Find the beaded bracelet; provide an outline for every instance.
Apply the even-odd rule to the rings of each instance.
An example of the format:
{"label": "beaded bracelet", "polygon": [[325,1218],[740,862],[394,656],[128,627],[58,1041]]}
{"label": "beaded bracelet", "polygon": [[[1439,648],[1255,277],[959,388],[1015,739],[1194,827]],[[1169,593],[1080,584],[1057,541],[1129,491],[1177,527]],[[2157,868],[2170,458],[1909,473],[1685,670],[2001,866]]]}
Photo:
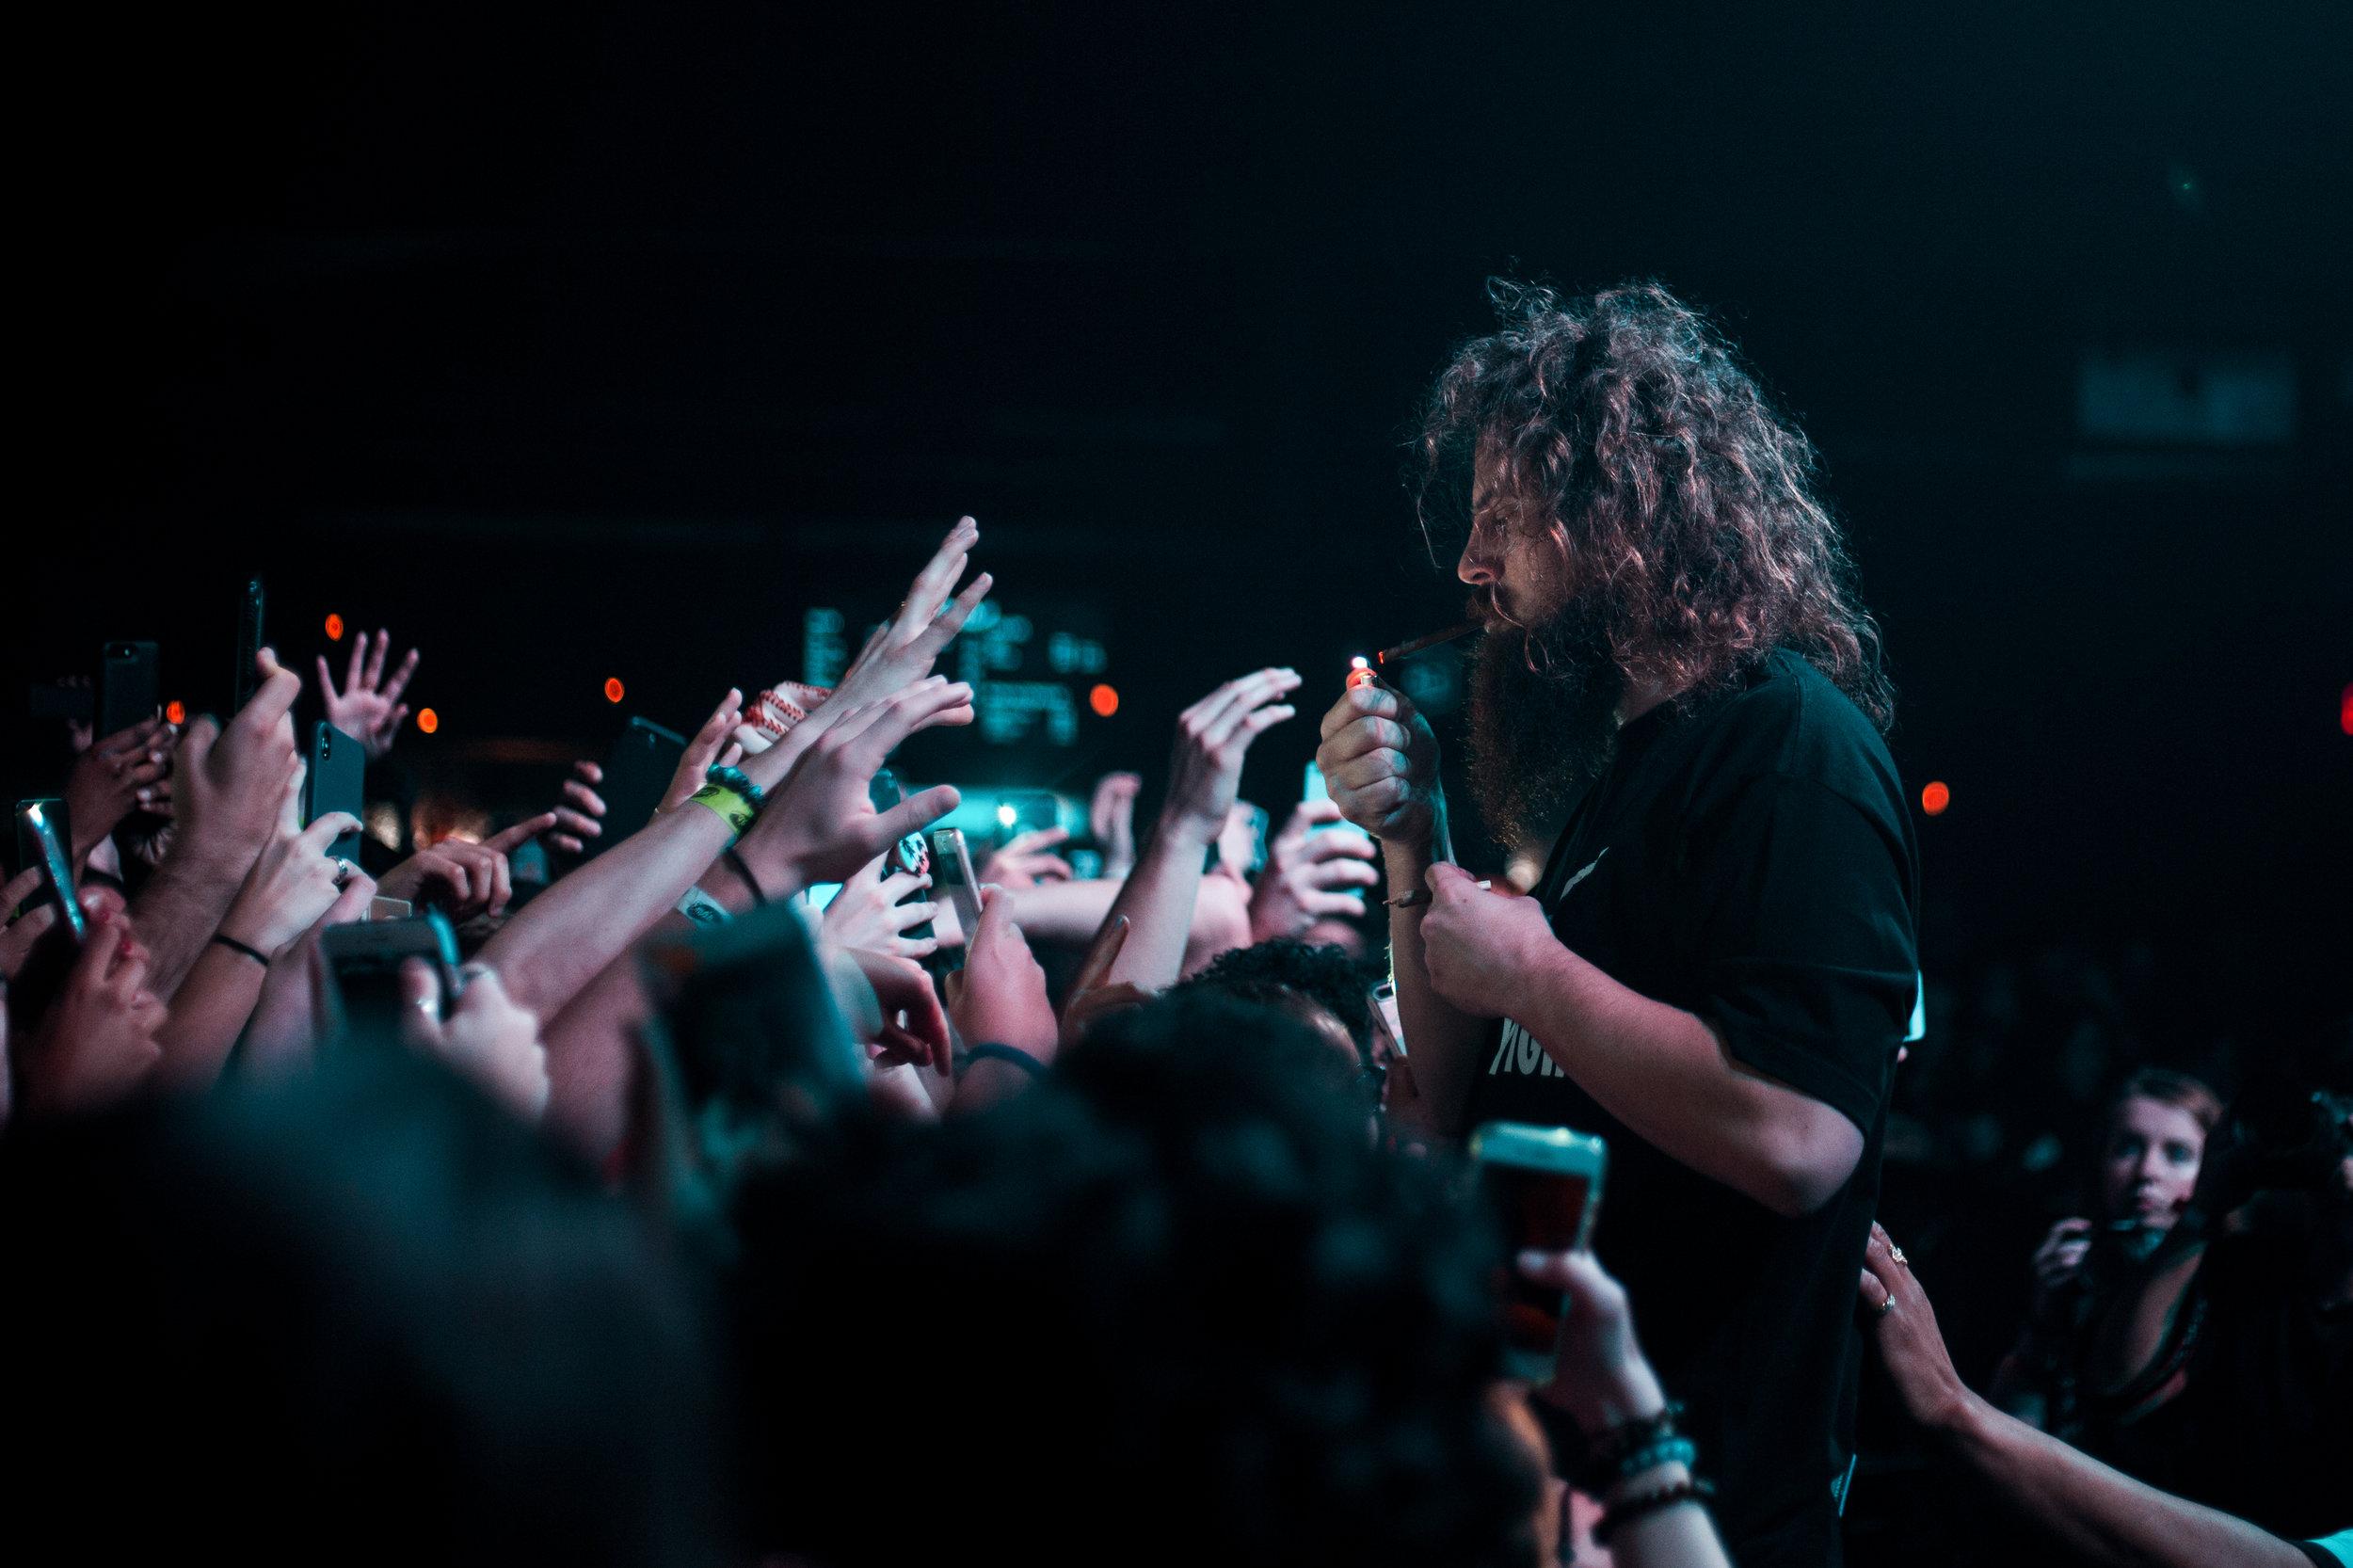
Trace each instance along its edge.
{"label": "beaded bracelet", "polygon": [[1662,1465],[1675,1464],[1689,1466],[1697,1457],[1697,1446],[1686,1437],[1671,1436],[1631,1451],[1619,1460],[1615,1466],[1615,1480],[1624,1481]]}
{"label": "beaded bracelet", "polygon": [[1630,1456],[1680,1435],[1677,1424],[1686,1408],[1680,1402],[1670,1400],[1653,1415],[1625,1421],[1584,1441],[1584,1457],[1571,1480],[1590,1495],[1597,1496],[1621,1478],[1620,1465]]}
{"label": "beaded bracelet", "polygon": [[1683,1502],[1704,1503],[1715,1495],[1715,1487],[1704,1479],[1692,1478],[1625,1499],[1608,1509],[1593,1529],[1593,1538],[1597,1544],[1606,1544],[1619,1529],[1643,1516]]}
{"label": "beaded bracelet", "polygon": [[705,783],[732,791],[744,797],[756,812],[764,805],[764,792],[739,768],[731,766],[715,766],[707,770]]}

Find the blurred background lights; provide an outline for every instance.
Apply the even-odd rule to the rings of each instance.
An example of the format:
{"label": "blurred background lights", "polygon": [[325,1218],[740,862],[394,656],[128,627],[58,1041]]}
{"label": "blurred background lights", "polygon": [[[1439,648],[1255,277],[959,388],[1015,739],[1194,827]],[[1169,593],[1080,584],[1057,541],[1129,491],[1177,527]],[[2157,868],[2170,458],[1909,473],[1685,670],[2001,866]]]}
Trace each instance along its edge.
{"label": "blurred background lights", "polygon": [[330,613],[325,617],[324,628],[326,636],[331,641],[340,641],[344,636],[345,628],[344,620],[339,614]]}
{"label": "blurred background lights", "polygon": [[436,711],[431,708],[424,708],[417,712],[415,721],[419,730],[428,735],[438,731],[439,720]]}
{"label": "blurred background lights", "polygon": [[623,700],[625,694],[624,683],[616,677],[609,677],[603,684],[603,694],[608,702],[617,704]]}
{"label": "blurred background lights", "polygon": [[2344,689],[2341,695],[2340,723],[2342,731],[2348,735],[2353,735],[2353,683],[2348,683]]}
{"label": "blurred background lights", "polygon": [[1921,792],[1921,806],[1924,813],[1929,816],[1941,815],[1948,807],[1950,800],[1950,790],[1944,781],[1929,781]]}
{"label": "blurred background lights", "polygon": [[174,699],[165,706],[164,714],[167,721],[175,726],[184,724],[186,717],[186,710],[184,702]]}
{"label": "blurred background lights", "polygon": [[[1088,695],[1089,707],[1096,715],[1107,718],[1114,715],[1118,711],[1120,699],[1117,690],[1108,683],[1097,683],[1092,687]],[[2353,688],[2348,688],[2348,693],[2353,693]]]}

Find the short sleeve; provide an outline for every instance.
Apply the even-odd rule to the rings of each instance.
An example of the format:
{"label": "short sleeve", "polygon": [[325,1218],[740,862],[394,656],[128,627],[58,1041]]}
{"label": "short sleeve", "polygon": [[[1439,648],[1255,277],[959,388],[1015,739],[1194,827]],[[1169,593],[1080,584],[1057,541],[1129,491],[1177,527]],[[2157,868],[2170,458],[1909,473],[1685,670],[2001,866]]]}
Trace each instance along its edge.
{"label": "short sleeve", "polygon": [[1899,820],[1881,821],[1843,795],[1806,776],[1769,773],[1742,781],[1693,820],[1685,860],[1700,998],[1696,1011],[1719,1028],[1735,1060],[1836,1110],[1868,1134],[1882,1106],[1896,1052],[1908,1032],[1918,985],[1911,854]]}

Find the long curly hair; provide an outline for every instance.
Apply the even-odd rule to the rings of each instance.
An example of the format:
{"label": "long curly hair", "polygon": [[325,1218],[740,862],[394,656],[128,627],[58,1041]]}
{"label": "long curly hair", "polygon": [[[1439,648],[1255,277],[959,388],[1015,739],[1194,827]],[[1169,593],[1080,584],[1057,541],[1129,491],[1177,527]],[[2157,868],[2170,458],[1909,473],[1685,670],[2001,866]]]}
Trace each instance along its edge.
{"label": "long curly hair", "polygon": [[1516,526],[1550,536],[1580,588],[1601,584],[1603,628],[1617,664],[1632,686],[1657,683],[1693,702],[1781,647],[1805,657],[1885,730],[1895,709],[1877,626],[1859,600],[1836,519],[1813,490],[1819,459],[1809,440],[1772,406],[1722,334],[1657,282],[1641,281],[1571,299],[1545,286],[1495,280],[1488,285],[1502,328],[1465,344],[1433,387],[1420,429],[1420,515],[1428,537],[1436,506],[1468,507],[1473,463],[1483,454],[1497,462],[1498,501]]}

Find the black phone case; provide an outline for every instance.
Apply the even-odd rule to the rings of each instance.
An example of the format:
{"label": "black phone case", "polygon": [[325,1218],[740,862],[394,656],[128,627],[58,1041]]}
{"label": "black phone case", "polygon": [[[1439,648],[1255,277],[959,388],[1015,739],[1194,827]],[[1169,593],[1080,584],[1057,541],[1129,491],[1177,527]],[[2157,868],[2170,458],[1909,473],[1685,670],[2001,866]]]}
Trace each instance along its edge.
{"label": "black phone case", "polygon": [[114,641],[103,646],[92,739],[103,740],[151,718],[159,704],[158,646],[152,642]]}
{"label": "black phone case", "polygon": [[[306,824],[331,811],[344,811],[356,819],[364,820],[365,751],[360,743],[326,721],[318,721],[313,728],[304,788],[304,820]],[[339,835],[326,849],[328,856],[359,861],[360,833],[356,829]]]}
{"label": "black phone case", "polygon": [[607,808],[601,836],[584,840],[584,858],[590,858],[645,825],[658,806],[687,747],[685,737],[643,718],[632,718],[616,739],[603,765],[603,781],[597,789]]}
{"label": "black phone case", "polygon": [[247,583],[240,603],[237,637],[237,665],[232,691],[232,712],[242,710],[249,701],[259,684],[256,655],[265,644],[264,612],[265,593],[263,580],[256,576]]}

